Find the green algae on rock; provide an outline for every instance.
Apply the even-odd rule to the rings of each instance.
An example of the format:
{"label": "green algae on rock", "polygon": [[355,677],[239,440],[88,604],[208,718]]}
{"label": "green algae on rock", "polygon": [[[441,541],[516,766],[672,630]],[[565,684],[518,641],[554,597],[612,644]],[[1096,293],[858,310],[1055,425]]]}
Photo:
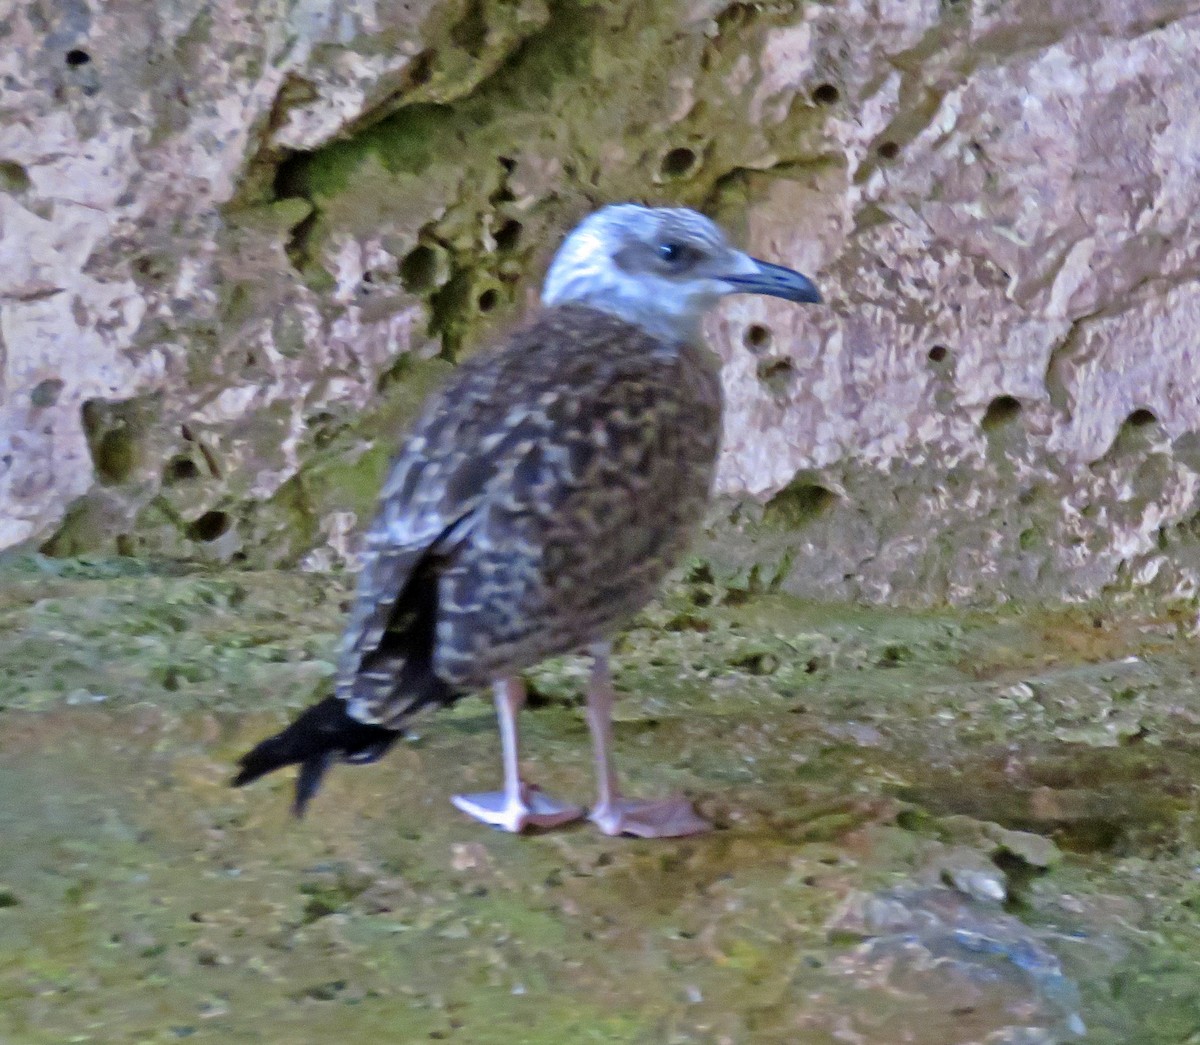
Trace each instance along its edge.
{"label": "green algae on rock", "polygon": [[[371,774],[348,770],[329,782],[330,799],[299,828],[285,818],[286,780],[252,802],[226,788],[235,753],[325,686],[349,577],[104,560],[7,559],[0,573],[0,658],[7,668],[0,720],[0,886],[19,902],[0,909],[0,1036],[12,1041],[326,1040],[330,1035],[483,1041],[835,1041],[846,1025],[874,1045],[889,1045],[873,963],[892,943],[848,932],[846,901],[944,889],[973,911],[989,902],[1025,925],[1045,970],[1051,954],[1075,991],[1089,1044],[1176,1043],[1193,1032],[1200,970],[1195,775],[1190,759],[1200,725],[1189,617],[1139,604],[916,613],[811,603],[726,589],[699,569],[685,572],[621,639],[619,755],[639,787],[687,789],[721,828],[703,839],[651,844],[572,831],[516,840],[440,815],[452,786],[494,778],[494,723],[485,703],[472,700],[426,724]],[[1028,999],[1017,940],[977,924],[981,973],[994,961],[1005,975],[973,1017],[954,1017],[942,993],[915,977],[884,1008],[923,1045],[949,1045],[959,1018],[981,1032],[1033,1035],[1066,1008],[995,1009]],[[591,784],[578,697],[583,663],[571,657],[543,665],[533,678],[544,699],[527,712],[530,767],[560,793],[586,795]],[[1114,747],[1055,731],[1133,712],[1141,727]],[[1004,900],[989,900],[976,875],[1001,884]],[[973,952],[955,951],[968,986]],[[80,687],[107,700],[72,704]],[[767,651],[779,659],[769,673],[754,656]],[[987,940],[1010,941],[989,958]]]}

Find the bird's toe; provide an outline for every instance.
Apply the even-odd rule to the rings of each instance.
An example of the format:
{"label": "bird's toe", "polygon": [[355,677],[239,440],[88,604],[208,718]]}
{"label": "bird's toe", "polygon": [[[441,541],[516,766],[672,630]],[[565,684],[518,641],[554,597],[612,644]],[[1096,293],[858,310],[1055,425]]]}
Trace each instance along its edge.
{"label": "bird's toe", "polygon": [[463,813],[496,828],[516,833],[529,828],[552,828],[583,818],[585,811],[581,807],[559,801],[532,785],[522,785],[519,795],[511,796],[503,792],[492,792],[457,795],[452,797],[453,804]]}
{"label": "bird's toe", "polygon": [[605,835],[630,835],[647,838],[688,836],[710,830],[712,825],[696,812],[691,802],[681,794],[663,800],[643,801],[622,798],[598,805],[589,813],[589,818]]}

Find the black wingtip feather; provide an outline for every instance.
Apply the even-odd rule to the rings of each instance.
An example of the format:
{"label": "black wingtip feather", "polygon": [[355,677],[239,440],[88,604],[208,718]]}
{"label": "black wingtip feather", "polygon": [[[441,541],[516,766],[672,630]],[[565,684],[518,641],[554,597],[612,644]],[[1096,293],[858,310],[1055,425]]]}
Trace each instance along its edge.
{"label": "black wingtip feather", "polygon": [[262,741],[239,759],[239,771],[231,782],[232,786],[241,787],[275,770],[291,764],[300,764],[292,810],[297,817],[302,817],[309,802],[318,790],[323,776],[334,758],[360,763],[376,761],[395,741],[400,734],[386,727],[358,722],[348,716],[345,702],[333,695],[310,707],[281,732]]}
{"label": "black wingtip feather", "polygon": [[324,752],[303,762],[296,780],[294,797],[291,809],[293,816],[297,819],[302,819],[309,802],[318,790],[322,779],[331,761],[329,752]]}

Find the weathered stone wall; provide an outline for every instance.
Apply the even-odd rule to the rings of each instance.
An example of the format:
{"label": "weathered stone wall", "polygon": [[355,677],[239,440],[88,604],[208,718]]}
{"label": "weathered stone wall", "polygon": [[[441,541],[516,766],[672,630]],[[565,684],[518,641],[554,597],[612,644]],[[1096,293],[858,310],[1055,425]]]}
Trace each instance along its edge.
{"label": "weathered stone wall", "polygon": [[1169,0],[852,0],[760,3],[527,0],[322,0],[148,4],[126,0],[7,0],[0,16],[0,543],[326,564],[347,556],[405,420],[457,357],[512,322],[533,301],[547,254],[563,230],[596,203],[629,198],[704,206],[756,252],[814,273],[831,302],[820,311],[736,298],[709,329],[726,361],[729,407],[716,561],[794,590],[905,600],[1081,595],[1122,583],[1193,595],[1200,577],[1200,356],[1192,327],[1199,314],[1200,16]]}

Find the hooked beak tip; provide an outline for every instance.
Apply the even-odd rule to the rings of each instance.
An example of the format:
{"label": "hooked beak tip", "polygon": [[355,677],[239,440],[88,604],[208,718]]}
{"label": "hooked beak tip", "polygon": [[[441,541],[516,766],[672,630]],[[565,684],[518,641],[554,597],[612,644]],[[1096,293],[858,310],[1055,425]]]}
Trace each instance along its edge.
{"label": "hooked beak tip", "polygon": [[753,293],[777,297],[798,303],[822,304],[823,300],[821,293],[810,278],[794,270],[754,258],[748,258],[754,267],[748,271],[725,277],[725,282],[731,286],[734,293]]}

